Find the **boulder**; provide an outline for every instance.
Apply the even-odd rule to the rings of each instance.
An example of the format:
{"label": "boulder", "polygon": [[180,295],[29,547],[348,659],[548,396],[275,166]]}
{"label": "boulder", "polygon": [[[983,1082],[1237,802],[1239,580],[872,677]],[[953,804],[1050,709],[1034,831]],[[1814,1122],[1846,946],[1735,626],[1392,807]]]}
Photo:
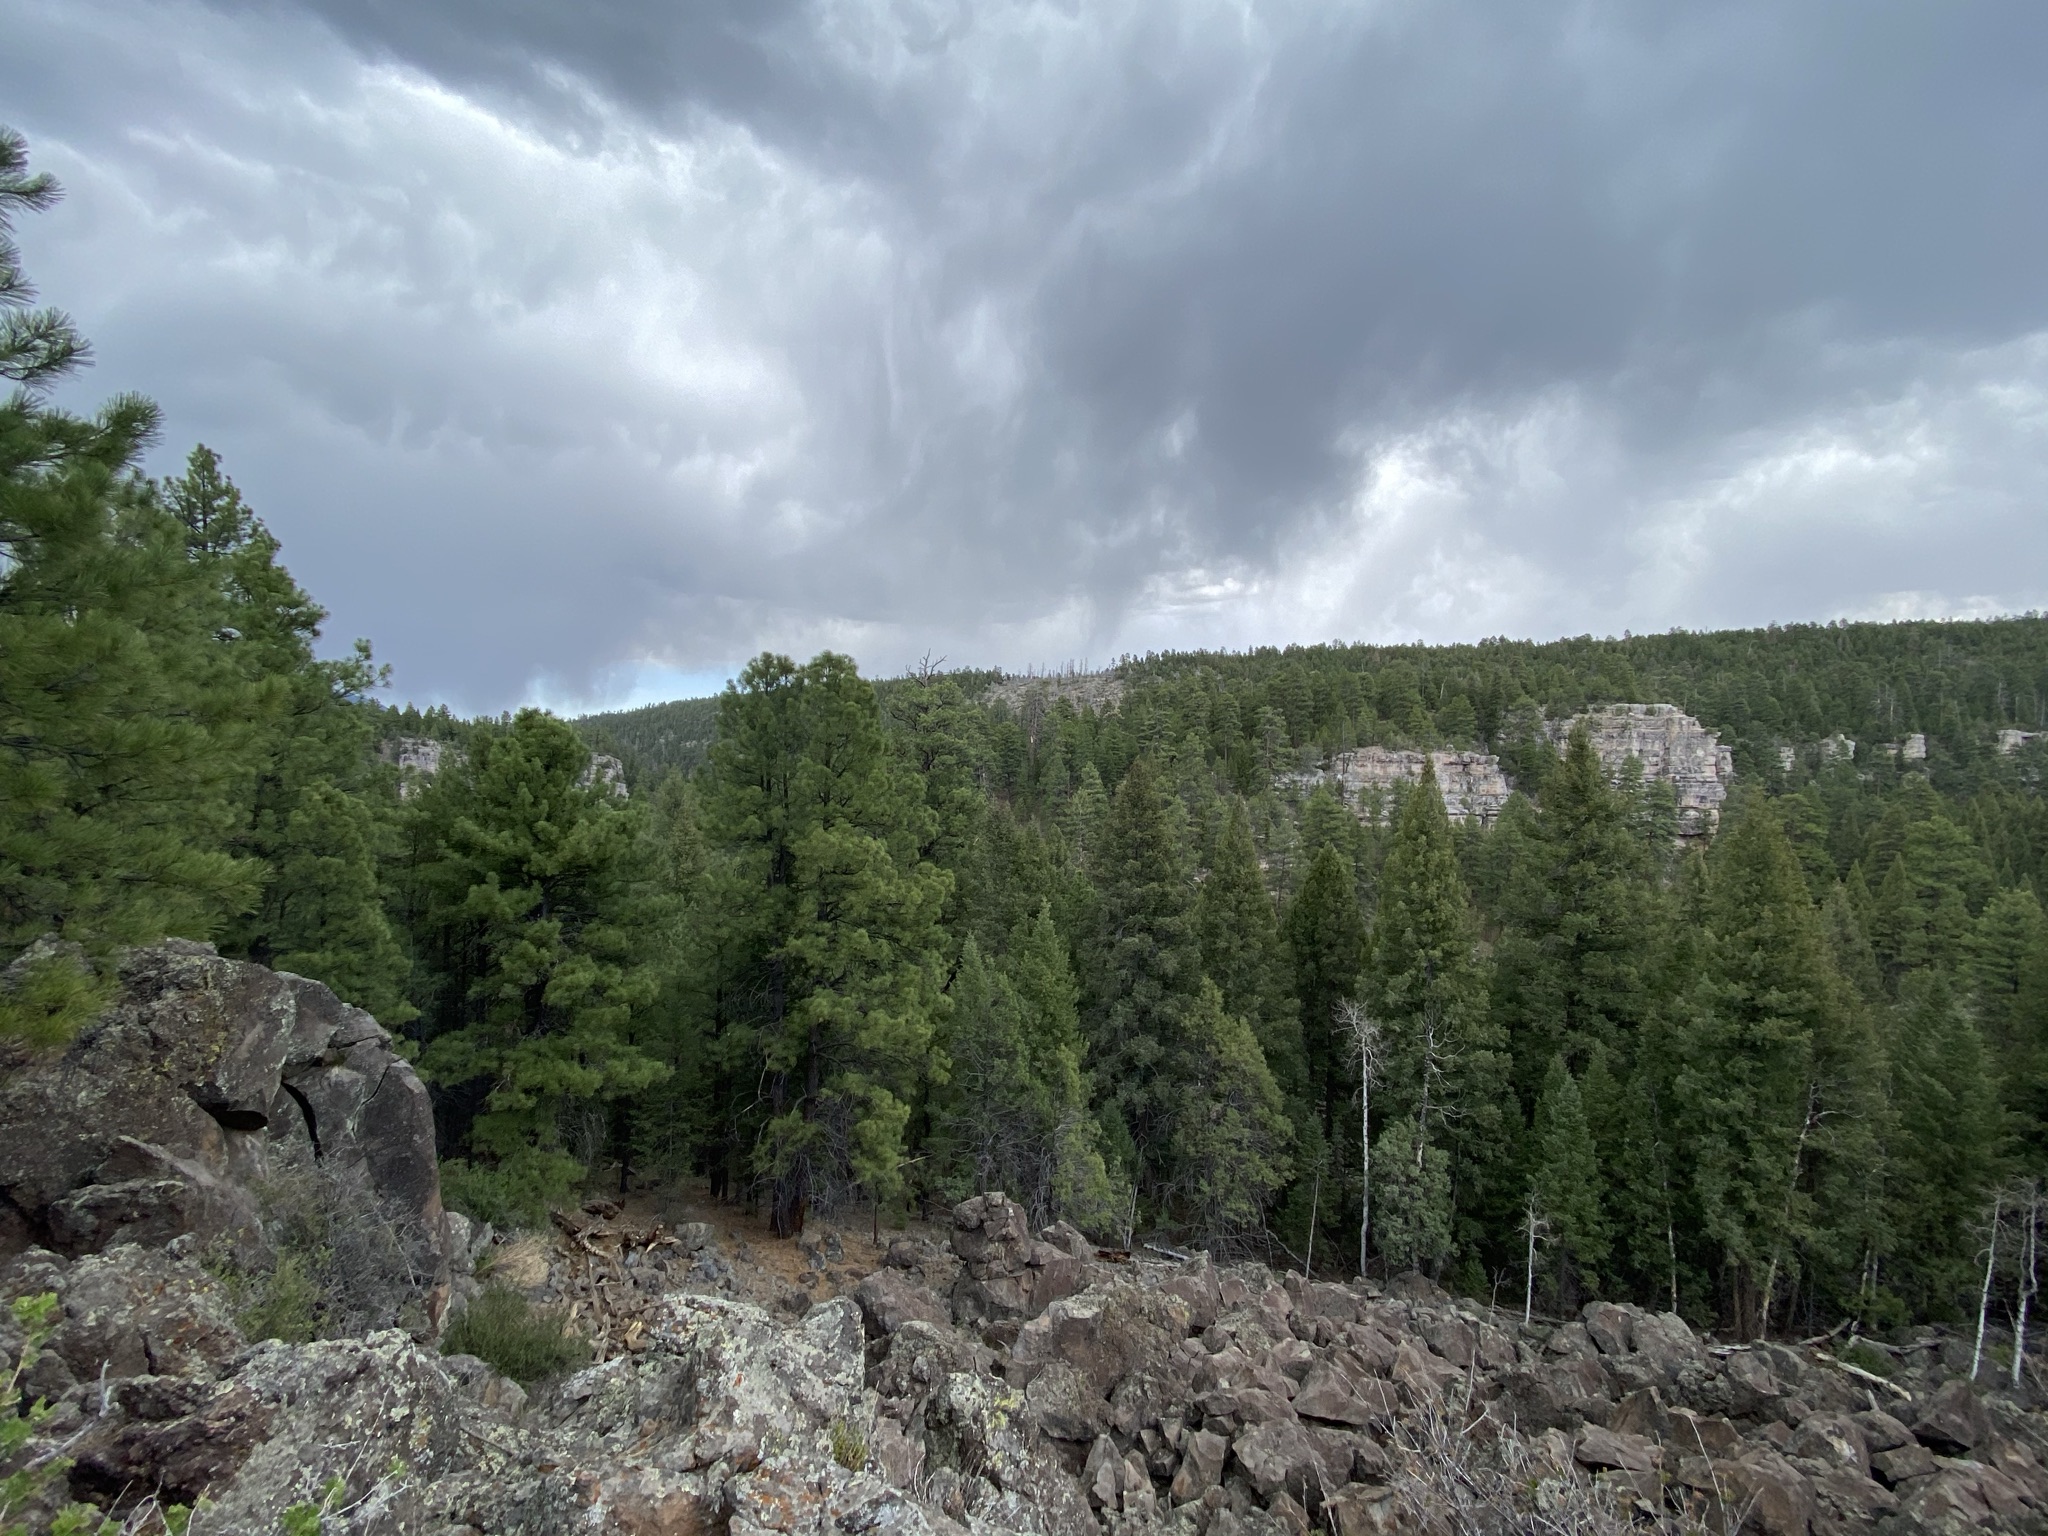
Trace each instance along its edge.
{"label": "boulder", "polygon": [[1283,1491],[1308,1508],[1320,1508],[1323,1468],[1315,1446],[1299,1423],[1278,1421],[1254,1426],[1234,1439],[1230,1456],[1263,1500]]}
{"label": "boulder", "polygon": [[1023,1397],[1011,1387],[979,1376],[956,1373],[945,1378],[927,1408],[927,1452],[941,1466],[970,1470],[991,1484],[999,1497],[987,1507],[974,1510],[984,1521],[1007,1529],[1043,1531],[1048,1536],[1096,1536],[1096,1524],[1081,1489],[1037,1442],[1030,1427]]}
{"label": "boulder", "polygon": [[1478,1353],[1478,1334],[1471,1324],[1454,1313],[1436,1313],[1420,1320],[1420,1332],[1432,1351],[1461,1372],[1473,1365]]}
{"label": "boulder", "polygon": [[1861,1430],[1848,1416],[1815,1413],[1801,1421],[1787,1448],[1788,1456],[1828,1462],[1851,1471],[1857,1478],[1868,1478],[1870,1468],[1869,1451]]}
{"label": "boulder", "polygon": [[2022,1517],[2027,1513],[2019,1488],[1996,1469],[1980,1463],[1945,1459],[1935,1474],[1917,1482],[1900,1496],[1900,1513],[1931,1532],[1985,1526]]}
{"label": "boulder", "polygon": [[1220,1485],[1224,1464],[1231,1445],[1223,1437],[1201,1430],[1188,1433],[1180,1466],[1173,1479],[1170,1492],[1173,1503],[1184,1504],[1198,1500],[1208,1489]]}
{"label": "boulder", "polygon": [[[1812,1484],[1818,1506],[1836,1521],[1857,1525],[1871,1524],[1896,1511],[1899,1504],[1897,1496],[1878,1483],[1845,1467],[1839,1467],[1813,1478]],[[1824,1523],[1816,1517],[1816,1526]]]}
{"label": "boulder", "polygon": [[1580,1315],[1589,1339],[1604,1356],[1623,1356],[1629,1354],[1633,1348],[1634,1314],[1632,1309],[1601,1301],[1586,1303]]}
{"label": "boulder", "polygon": [[1574,1444],[1573,1456],[1580,1465],[1596,1470],[1614,1469],[1632,1472],[1654,1472],[1662,1465],[1663,1449],[1652,1441],[1636,1435],[1615,1432],[1596,1426],[1588,1426],[1581,1431]]}
{"label": "boulder", "polygon": [[1081,1290],[1087,1279],[1087,1264],[1062,1248],[1031,1237],[1025,1211],[999,1191],[971,1198],[954,1207],[952,1242],[964,1268],[952,1291],[952,1315],[958,1323],[974,1325],[1036,1317],[1053,1301]]}
{"label": "boulder", "polygon": [[1352,1380],[1331,1364],[1317,1364],[1309,1371],[1293,1401],[1293,1409],[1298,1416],[1354,1426],[1361,1426],[1386,1421],[1389,1402],[1384,1395],[1369,1404]]}
{"label": "boulder", "polygon": [[894,1335],[907,1322],[920,1321],[939,1327],[947,1326],[951,1321],[949,1309],[935,1296],[909,1279],[900,1269],[883,1267],[866,1276],[855,1289],[854,1294],[871,1338]]}
{"label": "boulder", "polygon": [[1365,1484],[1352,1484],[1331,1495],[1324,1503],[1324,1518],[1337,1536],[1391,1536],[1410,1527],[1403,1519],[1400,1502],[1388,1487]]}
{"label": "boulder", "polygon": [[1905,1483],[1932,1475],[1938,1468],[1934,1454],[1915,1440],[1904,1445],[1870,1455],[1870,1463],[1873,1475],[1889,1487],[1896,1488]]}
{"label": "boulder", "polygon": [[1868,1452],[1875,1453],[1892,1450],[1912,1444],[1914,1440],[1911,1430],[1892,1415],[1881,1410],[1872,1409],[1852,1414],[1852,1421],[1863,1436]]}
{"label": "boulder", "polygon": [[1664,1438],[1677,1455],[1684,1456],[1701,1456],[1718,1459],[1736,1456],[1743,1442],[1740,1431],[1726,1418],[1713,1415],[1702,1415],[1685,1408],[1677,1408],[1670,1411]]}
{"label": "boulder", "polygon": [[1181,1298],[1127,1283],[1056,1300],[1040,1315],[1024,1324],[1010,1352],[1007,1377],[1020,1386],[1056,1359],[1066,1361],[1077,1369],[1097,1395],[1107,1397],[1127,1371],[1144,1361],[1163,1361],[1176,1352],[1189,1327],[1187,1305]]}
{"label": "boulder", "polygon": [[1160,1290],[1178,1297],[1187,1304],[1191,1328],[1199,1330],[1207,1328],[1216,1323],[1221,1309],[1221,1291],[1220,1278],[1208,1255],[1204,1253],[1192,1262],[1183,1266],[1161,1283]]}
{"label": "boulder", "polygon": [[1635,1360],[1657,1371],[1667,1382],[1675,1381],[1681,1368],[1698,1357],[1700,1351],[1699,1340],[1687,1323],[1674,1312],[1659,1313],[1634,1313],[1631,1318],[1630,1340]]}
{"label": "boulder", "polygon": [[1723,1477],[1734,1498],[1748,1505],[1753,1520],[1767,1536],[1806,1536],[1814,1510],[1813,1491],[1804,1476],[1781,1456],[1771,1451],[1754,1450],[1728,1465]]}
{"label": "boulder", "polygon": [[1041,1433],[1053,1439],[1084,1443],[1092,1442],[1107,1428],[1109,1417],[1108,1405],[1094,1392],[1080,1373],[1064,1361],[1057,1361],[1033,1377],[1025,1391],[1026,1417]]}
{"label": "boulder", "polygon": [[1957,1378],[1942,1386],[1916,1415],[1911,1426],[1915,1438],[1938,1453],[1962,1454],[1989,1440],[1991,1433],[1990,1419],[1981,1399],[1968,1381]]}
{"label": "boulder", "polygon": [[77,1382],[147,1375],[215,1378],[246,1347],[218,1282],[196,1263],[158,1250],[125,1245],[105,1253],[90,1255],[67,1267],[59,1291],[61,1320],[46,1346],[47,1356],[62,1363]]}
{"label": "boulder", "polygon": [[251,1258],[264,1247],[258,1189],[287,1168],[315,1169],[346,1191],[360,1190],[402,1249],[405,1278],[436,1328],[447,1303],[451,1273],[431,1110],[425,1087],[376,1021],[317,982],[218,956],[210,945],[176,940],[123,954],[116,998],[60,1054],[26,1060],[0,1084],[0,1204],[12,1208],[12,1248],[36,1243],[73,1256],[131,1243],[158,1248],[187,1233],[203,1244],[226,1241]]}

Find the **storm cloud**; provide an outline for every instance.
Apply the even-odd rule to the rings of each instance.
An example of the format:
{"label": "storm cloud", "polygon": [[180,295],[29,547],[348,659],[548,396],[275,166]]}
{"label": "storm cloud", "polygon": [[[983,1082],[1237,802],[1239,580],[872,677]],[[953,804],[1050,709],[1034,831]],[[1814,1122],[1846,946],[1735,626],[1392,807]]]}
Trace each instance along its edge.
{"label": "storm cloud", "polygon": [[69,196],[22,231],[32,271],[94,338],[100,362],[68,398],[139,387],[166,407],[165,467],[194,439],[217,447],[345,638],[369,634],[409,696],[489,709],[532,697],[588,703],[714,679],[758,649],[845,648],[881,672],[927,654],[1011,668],[1167,646],[1555,634],[2048,607],[2048,12],[2036,4],[1179,3],[792,3],[0,0],[0,107]]}

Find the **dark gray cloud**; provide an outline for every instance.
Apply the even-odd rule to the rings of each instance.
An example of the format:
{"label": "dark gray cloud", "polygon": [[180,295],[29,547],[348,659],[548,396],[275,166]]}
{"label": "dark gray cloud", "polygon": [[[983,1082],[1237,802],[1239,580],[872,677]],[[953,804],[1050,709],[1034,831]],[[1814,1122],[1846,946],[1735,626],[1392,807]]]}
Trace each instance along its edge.
{"label": "dark gray cloud", "polygon": [[46,288],[87,322],[103,361],[90,387],[142,386],[165,402],[174,439],[220,447],[345,635],[372,634],[410,692],[488,707],[535,693],[565,701],[725,669],[759,647],[841,646],[885,670],[926,651],[1013,666],[1157,645],[1582,631],[2027,607],[2048,604],[2048,240],[2048,13],[2033,5],[1306,3],[524,3],[370,0],[165,5],[134,0],[0,0],[0,98],[72,196],[25,239]]}

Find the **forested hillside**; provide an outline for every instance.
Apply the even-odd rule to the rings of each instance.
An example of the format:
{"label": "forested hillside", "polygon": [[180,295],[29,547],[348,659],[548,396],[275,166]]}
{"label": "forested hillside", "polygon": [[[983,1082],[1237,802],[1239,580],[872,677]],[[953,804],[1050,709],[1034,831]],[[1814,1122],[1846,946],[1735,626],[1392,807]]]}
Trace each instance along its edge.
{"label": "forested hillside", "polygon": [[[1449,647],[1329,647],[1132,659],[1095,689],[990,687],[988,675],[930,672],[874,683],[844,657],[756,658],[722,696],[565,723],[535,710],[478,721],[380,704],[370,651],[319,659],[320,612],[213,453],[158,481],[138,469],[156,414],[131,396],[86,419],[50,407],[45,390],[83,347],[61,313],[28,309],[10,245],[0,368],[18,387],[0,407],[0,964],[0,1067],[70,1036],[99,1008],[115,947],[176,934],[325,981],[402,1033],[434,1088],[450,1198],[493,1220],[534,1219],[581,1187],[700,1175],[793,1233],[820,1206],[895,1212],[995,1188],[1111,1242],[1153,1231],[1333,1270],[1422,1268],[1479,1295],[1533,1283],[1543,1304],[1627,1297],[1744,1331],[1886,1326],[1975,1307],[1993,1221],[2033,1225],[2048,1148],[2047,743],[2006,736],[2043,727],[2048,620],[1858,625]],[[1735,779],[1714,837],[1681,842],[1667,785],[1602,768],[1585,736],[1546,726],[1610,701],[1679,704],[1734,747]],[[1380,804],[1347,804],[1316,770],[1355,745],[1487,749],[1518,789],[1495,823],[1454,825],[1428,779]],[[51,196],[12,139],[0,153],[0,214],[35,209]],[[394,767],[377,748],[404,736],[445,744],[434,773]],[[627,761],[629,795],[589,776],[593,745]],[[2018,1298],[2021,1243],[2002,1241],[1995,1293]]]}

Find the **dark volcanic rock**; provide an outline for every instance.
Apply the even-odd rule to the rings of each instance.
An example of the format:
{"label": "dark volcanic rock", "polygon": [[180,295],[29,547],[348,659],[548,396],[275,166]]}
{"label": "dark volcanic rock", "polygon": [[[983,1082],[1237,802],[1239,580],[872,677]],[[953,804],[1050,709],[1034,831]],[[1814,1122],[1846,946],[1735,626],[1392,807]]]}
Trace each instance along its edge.
{"label": "dark volcanic rock", "polygon": [[451,1280],[431,1110],[425,1088],[375,1021],[316,982],[217,956],[208,945],[172,940],[123,957],[117,1000],[57,1057],[30,1060],[0,1083],[0,1198],[18,1218],[1,1238],[17,1251],[33,1242],[75,1256],[133,1243],[159,1247],[182,1235],[233,1244],[246,1258],[262,1252],[258,1188],[282,1168],[320,1163],[327,1174],[368,1191],[404,1249],[431,1324],[438,1324]]}

